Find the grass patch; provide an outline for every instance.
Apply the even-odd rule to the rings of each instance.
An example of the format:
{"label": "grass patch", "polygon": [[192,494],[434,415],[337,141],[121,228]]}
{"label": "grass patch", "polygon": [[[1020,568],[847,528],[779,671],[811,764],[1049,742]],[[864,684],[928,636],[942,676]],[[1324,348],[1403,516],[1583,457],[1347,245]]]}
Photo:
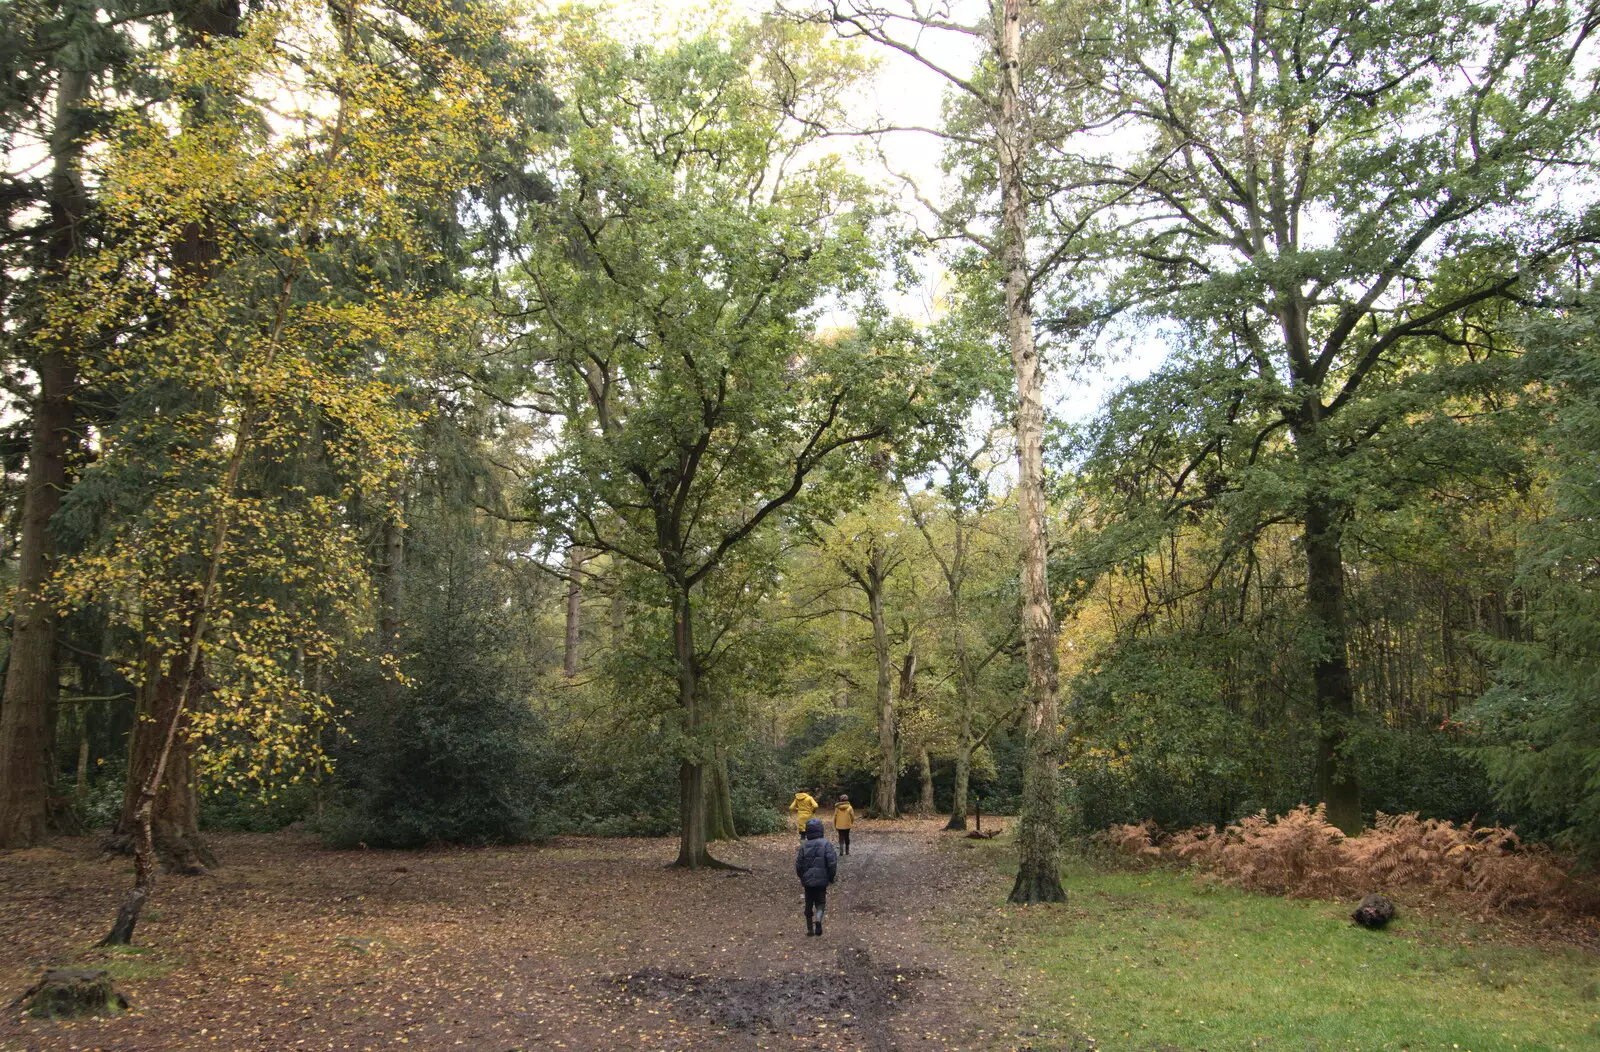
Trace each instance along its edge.
{"label": "grass patch", "polygon": [[[999,909],[967,929],[1025,995],[1021,1032],[1034,1038],[1033,1048],[1212,1051],[1241,1049],[1496,1052],[1600,1048],[1600,960],[1584,950],[1523,947],[1483,941],[1449,920],[1424,918],[1406,908],[1386,932],[1368,932],[1348,922],[1349,904],[1265,897],[1200,883],[1189,875],[1167,871],[1116,872],[1075,859],[1062,870],[1070,901],[1066,909]],[[1005,867],[1010,850],[979,847]]]}
{"label": "grass patch", "polygon": [[169,959],[166,954],[147,946],[124,945],[118,946],[99,947],[78,956],[74,966],[105,970],[114,981],[135,981],[160,978],[169,974],[177,968],[181,962]]}

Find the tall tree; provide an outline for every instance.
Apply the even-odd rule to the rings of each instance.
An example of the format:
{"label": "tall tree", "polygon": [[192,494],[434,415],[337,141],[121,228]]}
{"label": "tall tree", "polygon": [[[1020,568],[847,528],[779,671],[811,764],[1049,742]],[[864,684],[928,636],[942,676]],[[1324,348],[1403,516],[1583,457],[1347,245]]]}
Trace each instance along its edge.
{"label": "tall tree", "polygon": [[954,766],[951,809],[946,829],[965,830],[974,755],[994,732],[1016,715],[1014,707],[986,705],[980,678],[986,667],[1014,643],[1018,627],[1014,617],[1015,587],[995,588],[998,566],[1015,560],[1015,549],[1001,534],[1000,515],[1007,512],[991,495],[992,435],[980,434],[954,446],[938,463],[943,477],[939,486],[921,494],[906,493],[909,514],[938,570],[939,582],[943,585],[942,610],[954,688],[954,712],[945,715],[951,726]]}
{"label": "tall tree", "polygon": [[[141,657],[145,669],[161,669],[163,673],[143,678],[135,692],[135,719],[129,743],[122,812],[105,844],[108,849],[134,851],[138,840],[143,786],[159,764],[165,769],[150,807],[153,839],[164,866],[179,873],[198,874],[217,861],[200,834],[198,794],[192,740],[182,735],[168,746],[163,733],[186,671],[180,661],[165,662],[154,645]],[[167,326],[182,313],[182,298],[203,287],[216,275],[222,252],[213,217],[189,217],[174,227],[170,255],[178,279],[173,286],[179,297],[153,320],[156,326]],[[206,0],[186,0],[173,8],[173,19],[180,46],[201,53],[218,42],[239,37],[244,13],[237,2],[211,3]],[[179,119],[201,127],[240,102],[227,91],[192,91],[187,85],[171,84],[167,90],[177,95]]]}
{"label": "tall tree", "polygon": [[91,239],[92,199],[84,180],[83,153],[96,120],[98,94],[107,91],[109,77],[125,64],[134,50],[121,17],[99,19],[97,6],[71,2],[29,6],[7,14],[12,45],[1,50],[0,122],[8,161],[27,155],[30,138],[48,149],[48,173],[42,181],[7,172],[0,184],[5,216],[4,275],[0,282],[9,319],[3,343],[34,375],[27,462],[10,651],[0,709],[0,847],[20,847],[36,842],[47,830],[49,786],[58,681],[56,609],[47,592],[57,547],[51,524],[69,480],[69,453],[77,442],[74,399],[79,348],[54,342],[43,327],[41,301]]}
{"label": "tall tree", "polygon": [[1208,370],[1230,377],[1183,401],[1214,400],[1216,427],[1174,477],[1196,483],[1234,421],[1260,412],[1259,428],[1243,440],[1249,469],[1261,478],[1262,457],[1281,452],[1290,515],[1302,525],[1318,736],[1315,787],[1333,822],[1352,832],[1363,824],[1352,733],[1357,706],[1350,672],[1344,550],[1361,498],[1360,460],[1426,406],[1418,375],[1432,368],[1431,348],[1476,346],[1470,311],[1530,293],[1530,280],[1591,235],[1576,186],[1591,185],[1600,102],[1588,73],[1600,11],[1594,4],[1543,0],[1521,5],[1173,2],[1140,0],[1091,10],[1078,61],[1092,87],[1072,77],[1044,87],[1064,128],[1100,134],[1068,140],[1039,178],[1054,191],[1063,256],[1100,269],[1105,302],[1085,306],[1081,286],[1062,291],[1045,324],[1068,328],[1129,311],[1176,322]]}
{"label": "tall tree", "polygon": [[[900,755],[895,680],[896,663],[889,625],[891,580],[906,562],[908,541],[900,507],[887,486],[888,454],[881,453],[873,459],[877,462],[875,493],[859,505],[824,522],[812,524],[808,532],[821,557],[850,591],[857,593],[860,606],[846,605],[839,607],[866,620],[870,633],[873,675],[873,706],[877,745],[878,769],[872,809],[877,817],[892,818],[898,815],[897,785],[904,758]],[[914,665],[915,645],[907,631],[897,642],[907,645],[907,661]],[[838,588],[828,588],[826,596],[834,598]]]}
{"label": "tall tree", "polygon": [[516,278],[530,364],[525,388],[562,421],[551,454],[539,464],[529,500],[540,520],[568,543],[628,561],[654,575],[670,607],[681,748],[679,788],[681,867],[714,864],[706,848],[704,770],[713,757],[705,733],[708,717],[701,676],[711,641],[697,637],[696,594],[739,547],[801,497],[818,466],[889,432],[918,402],[929,385],[904,336],[869,328],[848,338],[818,339],[813,331],[823,303],[861,294],[882,258],[873,244],[882,234],[869,189],[825,149],[828,130],[861,66],[813,29],[766,21],[720,28],[656,49],[600,43],[573,57],[566,179],[525,233],[526,254]]}
{"label": "tall tree", "polygon": [[[202,760],[210,774],[262,785],[296,777],[330,712],[328,698],[297,674],[295,654],[328,661],[352,640],[370,639],[369,576],[341,516],[358,491],[383,491],[394,476],[408,426],[378,368],[417,360],[454,335],[463,311],[455,301],[351,279],[376,257],[414,252],[430,243],[417,221],[419,201],[451,202],[472,172],[478,138],[499,115],[497,94],[483,75],[451,54],[445,41],[500,37],[506,24],[486,8],[400,29],[389,12],[306,11],[254,23],[237,38],[170,57],[165,73],[185,91],[121,125],[107,144],[100,173],[106,222],[120,232],[112,245],[81,260],[48,315],[54,337],[66,340],[153,316],[162,322],[103,349],[93,364],[96,384],[123,392],[123,410],[102,434],[100,459],[69,497],[73,514],[100,527],[60,575],[65,604],[106,608],[130,641],[140,682],[157,696],[154,759],[141,784],[136,814],[135,883],[106,942],[128,942],[155,880],[154,804],[179,741],[203,741]],[[277,466],[313,453],[327,468],[326,485],[267,485]],[[170,235],[198,223],[215,251],[203,273],[184,265],[185,242]],[[184,99],[210,92],[234,95],[241,105],[184,114]],[[439,99],[424,107],[411,100],[418,78],[440,86]],[[269,101],[281,123],[258,120]]]}
{"label": "tall tree", "polygon": [[[1028,660],[1027,754],[1018,838],[1019,870],[1010,898],[1018,904],[1065,901],[1059,877],[1059,768],[1062,736],[1055,620],[1048,580],[1048,517],[1044,486],[1045,374],[1035,334],[1034,301],[1042,280],[1063,258],[1053,252],[1031,261],[1030,250],[1040,195],[1027,176],[1044,125],[1025,78],[1052,61],[1059,42],[1039,35],[1025,44],[1022,0],[999,0],[988,5],[986,22],[966,25],[950,17],[944,6],[911,1],[887,7],[851,0],[834,0],[808,17],[833,24],[843,35],[868,39],[917,60],[943,77],[960,97],[959,116],[942,132],[954,145],[957,165],[966,165],[979,200],[939,214],[952,235],[971,241],[981,255],[979,295],[988,303],[998,281],[1005,344],[1010,354],[1015,382],[1016,493],[1021,553],[1022,632]],[[927,33],[963,35],[986,43],[987,55],[970,76],[930,58],[920,42]],[[979,212],[991,225],[969,222]],[[982,202],[998,196],[998,210]]]}

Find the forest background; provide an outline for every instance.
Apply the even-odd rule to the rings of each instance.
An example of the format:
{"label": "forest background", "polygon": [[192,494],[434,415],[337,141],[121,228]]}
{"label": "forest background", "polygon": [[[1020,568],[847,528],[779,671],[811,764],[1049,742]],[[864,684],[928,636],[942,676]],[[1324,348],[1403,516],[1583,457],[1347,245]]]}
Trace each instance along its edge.
{"label": "forest background", "polygon": [[[1313,801],[1349,832],[1383,812],[1504,823],[1581,856],[1600,853],[1600,358],[1593,289],[1597,104],[1594,3],[1109,3],[799,7],[768,16],[713,11],[656,37],[592,11],[444,1],[137,4],[7,1],[3,66],[4,538],[10,633],[0,714],[0,846],[96,826],[186,872],[212,864],[204,829],[312,824],[336,845],[514,841],[560,832],[679,835],[683,865],[716,864],[706,841],[775,829],[796,787],[848,793],[875,812],[1022,812],[1024,859],[1053,863],[1055,840],[1128,820],[1220,824]],[[860,103],[886,53],[949,86],[939,120],[907,132]],[[1160,362],[1077,422],[1051,412],[1071,378],[1127,356]],[[873,166],[889,137],[916,134],[940,144],[937,186]],[[971,49],[969,65],[928,47],[942,33]]]}

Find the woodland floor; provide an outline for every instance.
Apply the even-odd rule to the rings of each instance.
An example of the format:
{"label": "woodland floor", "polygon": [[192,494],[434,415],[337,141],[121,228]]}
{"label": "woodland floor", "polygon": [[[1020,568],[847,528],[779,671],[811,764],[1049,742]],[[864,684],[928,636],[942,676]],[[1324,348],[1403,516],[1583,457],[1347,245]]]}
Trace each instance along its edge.
{"label": "woodland floor", "polygon": [[205,878],[164,877],[146,909],[134,952],[86,950],[105,931],[132,876],[129,860],[102,856],[91,838],[61,839],[49,847],[0,854],[0,988],[8,1001],[50,963],[112,968],[134,1007],[120,1019],[67,1023],[0,1016],[0,1049],[371,1049],[395,1047],[493,1049],[973,1049],[1003,1047],[1016,1009],[996,966],[947,948],[944,936],[968,910],[993,910],[1009,883],[994,867],[965,861],[933,821],[863,822],[830,896],[824,937],[806,937],[790,834],[751,838],[715,850],[748,873],[669,870],[676,841],[560,838],[539,846],[406,852],[327,850],[308,834],[220,835],[213,840],[224,865]]}
{"label": "woodland floor", "polygon": [[45,848],[0,853],[0,1008],[50,964],[109,968],[134,1007],[119,1019],[71,1022],[34,1021],[0,1009],[0,1050],[373,1049],[570,1050],[1053,1050],[1057,1052],[1220,1052],[1233,1049],[1480,1052],[1600,1049],[1600,920],[1474,919],[1470,903],[1402,900],[1402,917],[1383,934],[1351,926],[1348,903],[1282,900],[1223,889],[1181,873],[1067,862],[1068,906],[1025,911],[1003,905],[1014,857],[1008,843],[967,840],[931,821],[863,822],[830,897],[825,937],[805,937],[790,834],[719,845],[716,853],[748,873],[667,869],[676,841],[560,838],[538,846],[405,852],[326,850],[308,833],[215,836],[224,865],[206,878],[163,877],[131,950],[93,951],[132,877],[128,859],[101,855],[93,838],[62,839]]}

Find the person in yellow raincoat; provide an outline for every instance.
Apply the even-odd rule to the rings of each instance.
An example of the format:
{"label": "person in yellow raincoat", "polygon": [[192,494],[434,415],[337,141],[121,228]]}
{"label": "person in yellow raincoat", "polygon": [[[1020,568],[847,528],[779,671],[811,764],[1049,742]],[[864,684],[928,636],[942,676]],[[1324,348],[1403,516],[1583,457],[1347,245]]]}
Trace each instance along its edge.
{"label": "person in yellow raincoat", "polygon": [[[796,824],[800,837],[804,840],[806,823],[811,818],[818,808],[818,803],[815,797],[802,790],[797,792],[787,809],[796,813]],[[819,789],[816,795],[820,795]]]}
{"label": "person in yellow raincoat", "polygon": [[841,855],[848,855],[850,848],[850,836],[853,825],[854,812],[847,795],[841,794],[834,808],[834,824],[839,840],[839,851]]}

